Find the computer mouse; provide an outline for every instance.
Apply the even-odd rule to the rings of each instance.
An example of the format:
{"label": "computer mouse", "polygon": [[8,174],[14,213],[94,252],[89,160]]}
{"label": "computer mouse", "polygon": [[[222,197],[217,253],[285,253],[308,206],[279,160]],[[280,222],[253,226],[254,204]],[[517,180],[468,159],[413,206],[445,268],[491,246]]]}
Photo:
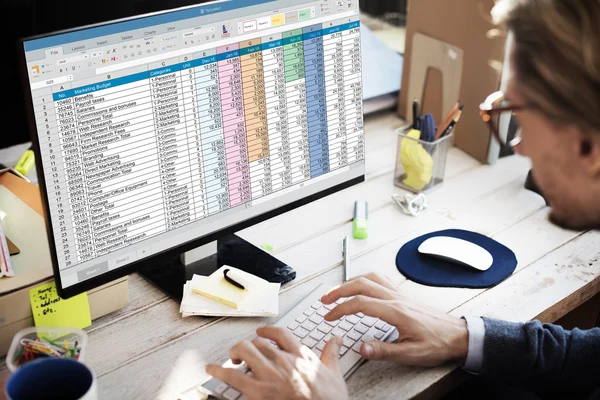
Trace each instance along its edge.
{"label": "computer mouse", "polygon": [[485,271],[489,269],[493,263],[493,257],[487,250],[471,242],[458,238],[447,236],[436,236],[425,240],[419,247],[418,251],[423,254],[444,259],[454,263],[472,268],[479,271]]}

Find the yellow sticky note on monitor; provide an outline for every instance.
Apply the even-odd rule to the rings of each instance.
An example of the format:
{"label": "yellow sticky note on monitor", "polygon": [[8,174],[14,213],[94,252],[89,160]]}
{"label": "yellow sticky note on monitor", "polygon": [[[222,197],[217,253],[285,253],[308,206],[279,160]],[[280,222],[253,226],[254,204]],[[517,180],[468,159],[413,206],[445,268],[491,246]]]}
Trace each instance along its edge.
{"label": "yellow sticky note on monitor", "polygon": [[91,317],[87,293],[83,293],[67,300],[60,298],[57,292],[55,282],[51,282],[46,284],[30,289],[30,302],[35,324],[37,327],[73,327],[81,329],[91,326]]}
{"label": "yellow sticky note on monitor", "polygon": [[[237,309],[243,308],[244,302],[253,295],[259,297],[263,295],[263,288],[269,285],[269,282],[246,272],[229,266],[223,266],[206,279],[202,281],[191,289],[193,292],[219,302],[230,307]],[[244,280],[249,283],[248,289],[241,289],[233,285],[225,280],[223,270],[230,269],[243,276]]]}

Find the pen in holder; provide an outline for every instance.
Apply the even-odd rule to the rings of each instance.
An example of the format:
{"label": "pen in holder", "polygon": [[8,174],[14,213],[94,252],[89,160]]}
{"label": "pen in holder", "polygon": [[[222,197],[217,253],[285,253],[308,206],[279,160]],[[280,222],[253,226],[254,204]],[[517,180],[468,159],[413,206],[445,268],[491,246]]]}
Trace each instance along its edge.
{"label": "pen in holder", "polygon": [[414,193],[421,193],[426,191],[443,182],[445,173],[447,154],[452,142],[453,133],[448,134],[435,141],[431,142],[420,140],[419,135],[419,131],[412,130],[410,125],[396,129],[398,140],[397,155],[394,178],[394,184],[398,187],[402,188]]}

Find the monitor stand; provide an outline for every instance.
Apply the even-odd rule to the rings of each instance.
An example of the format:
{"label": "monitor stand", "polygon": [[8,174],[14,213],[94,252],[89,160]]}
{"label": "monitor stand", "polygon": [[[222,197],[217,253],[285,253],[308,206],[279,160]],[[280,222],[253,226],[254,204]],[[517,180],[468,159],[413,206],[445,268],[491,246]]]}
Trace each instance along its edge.
{"label": "monitor stand", "polygon": [[283,284],[289,282],[296,278],[296,273],[292,268],[261,249],[260,249],[236,235],[230,235],[186,253],[166,264],[161,263],[157,266],[140,270],[140,274],[164,292],[178,301],[182,301],[183,286],[194,274],[208,276],[224,265],[228,265],[240,269],[269,281]]}

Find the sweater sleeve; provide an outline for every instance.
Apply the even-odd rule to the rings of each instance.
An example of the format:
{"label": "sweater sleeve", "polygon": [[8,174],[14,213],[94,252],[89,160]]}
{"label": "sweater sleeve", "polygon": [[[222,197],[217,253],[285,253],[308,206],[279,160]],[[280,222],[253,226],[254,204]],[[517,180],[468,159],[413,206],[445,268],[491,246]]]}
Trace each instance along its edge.
{"label": "sweater sleeve", "polygon": [[600,385],[600,327],[585,331],[577,329],[568,331],[558,326],[534,321],[522,324],[507,322],[484,318],[485,325],[483,374],[491,378],[502,380],[503,382],[534,390],[541,388],[574,388],[589,389]]}

